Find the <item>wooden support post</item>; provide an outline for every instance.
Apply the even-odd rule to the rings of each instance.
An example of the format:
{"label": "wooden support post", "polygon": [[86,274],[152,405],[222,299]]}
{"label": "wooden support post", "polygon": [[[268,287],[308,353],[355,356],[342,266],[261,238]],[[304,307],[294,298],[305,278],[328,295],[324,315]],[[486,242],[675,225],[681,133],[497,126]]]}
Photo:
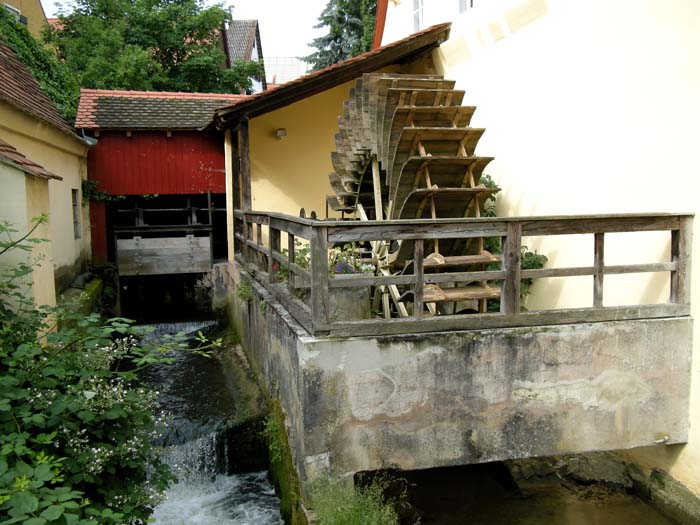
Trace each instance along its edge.
{"label": "wooden support post", "polygon": [[269,228],[269,246],[268,269],[268,278],[270,283],[278,283],[278,270],[275,269],[276,265],[273,253],[280,251],[280,230],[271,226]]}
{"label": "wooden support post", "polygon": [[295,277],[291,266],[295,263],[295,236],[287,231],[288,241],[288,281],[287,285],[290,292],[293,292],[295,288]]}
{"label": "wooden support post", "polygon": [[241,199],[241,208],[245,211],[251,210],[251,188],[250,165],[249,130],[249,123],[246,117],[239,122],[237,133],[237,139],[240,183]]}
{"label": "wooden support post", "polygon": [[383,207],[382,203],[381,180],[379,167],[378,162],[376,155],[372,156],[372,172],[374,196],[375,210],[375,219],[380,221],[383,220]]}
{"label": "wooden support post", "polygon": [[247,264],[250,263],[250,248],[248,245],[248,240],[250,240],[252,236],[252,224],[248,223],[246,216],[244,214],[242,224],[242,233],[244,240],[242,244],[242,251],[245,263]]}
{"label": "wooden support post", "polygon": [[594,236],[594,279],[593,306],[597,308],[603,308],[603,293],[604,271],[604,233],[596,233]]}
{"label": "wooden support post", "polygon": [[214,266],[213,265],[213,247],[214,243],[213,234],[213,229],[212,206],[211,191],[208,191],[207,195],[208,211],[209,238],[210,263],[210,267]]}
{"label": "wooden support post", "polygon": [[414,272],[415,276],[414,293],[414,310],[413,314],[415,318],[419,319],[423,317],[423,291],[424,269],[424,241],[421,239],[414,241]]}
{"label": "wooden support post", "polygon": [[692,217],[685,217],[680,219],[680,229],[672,231],[671,248],[671,260],[677,264],[676,270],[671,272],[671,283],[670,300],[672,303],[685,304],[690,304],[691,292],[691,281],[690,277],[691,265],[692,229]]}
{"label": "wooden support post", "polygon": [[506,314],[518,314],[520,310],[521,249],[521,237],[522,227],[520,223],[508,222],[506,226],[506,236],[502,241],[503,246],[502,253],[502,267],[505,272],[505,276],[502,287],[501,300],[501,313]]}
{"label": "wooden support post", "polygon": [[[262,240],[262,224],[258,223],[256,225],[256,243],[258,247],[262,248],[263,245]],[[255,250],[255,263],[259,268],[263,268],[264,258],[260,250]]]}
{"label": "wooden support post", "polygon": [[314,227],[314,234],[311,240],[311,297],[312,325],[314,333],[320,330],[323,330],[329,321],[329,277],[328,254],[328,244],[327,227],[323,226],[319,227]]}

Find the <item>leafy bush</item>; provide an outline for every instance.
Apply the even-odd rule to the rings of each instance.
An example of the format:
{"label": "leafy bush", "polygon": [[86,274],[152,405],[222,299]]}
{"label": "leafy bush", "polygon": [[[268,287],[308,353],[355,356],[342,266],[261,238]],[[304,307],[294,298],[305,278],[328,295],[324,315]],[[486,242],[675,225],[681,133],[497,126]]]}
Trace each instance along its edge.
{"label": "leafy bush", "polygon": [[[545,255],[530,251],[527,246],[521,246],[521,269],[525,270],[534,269],[540,269],[544,267],[548,259]],[[481,217],[497,217],[496,208],[496,195],[492,194],[482,203],[481,212]],[[500,237],[486,237],[484,240],[484,249],[493,254],[500,255],[502,250]],[[534,279],[528,278],[521,279],[521,298],[525,298],[530,292]],[[497,188],[497,185],[489,175],[483,174],[478,182],[488,188]],[[500,308],[500,301],[489,301],[489,311],[498,311]],[[486,270],[499,270],[501,266],[500,264],[488,264]],[[501,285],[501,281],[494,281],[493,284]]]}
{"label": "leafy bush", "polygon": [[166,465],[162,464],[152,443],[162,422],[154,416],[155,394],[139,385],[136,373],[150,364],[168,361],[164,353],[183,344],[175,340],[157,348],[146,343],[147,334],[136,329],[129,320],[117,318],[105,321],[95,314],[82,316],[74,309],[35,307],[31,302],[26,276],[30,272],[31,261],[17,265],[3,264],[3,258],[16,250],[31,252],[31,240],[27,235],[12,241],[13,229],[0,222],[0,388],[0,514],[3,525],[18,523],[29,525],[55,524],[68,525],[143,523],[172,477]]}
{"label": "leafy bush", "polygon": [[344,483],[340,481],[331,481],[317,484],[313,491],[313,498],[314,512],[320,525],[393,525],[398,524],[398,516],[391,502],[385,502],[382,487],[379,483],[373,483],[365,487],[354,487],[348,483]]}

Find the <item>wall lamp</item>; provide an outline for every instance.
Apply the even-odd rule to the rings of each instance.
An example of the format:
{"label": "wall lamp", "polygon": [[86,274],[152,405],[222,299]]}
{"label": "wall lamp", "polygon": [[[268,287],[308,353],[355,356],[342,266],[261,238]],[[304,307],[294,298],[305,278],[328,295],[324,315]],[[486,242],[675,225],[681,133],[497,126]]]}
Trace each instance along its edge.
{"label": "wall lamp", "polygon": [[287,129],[285,128],[279,128],[275,130],[275,134],[277,137],[277,138],[281,140],[287,136]]}

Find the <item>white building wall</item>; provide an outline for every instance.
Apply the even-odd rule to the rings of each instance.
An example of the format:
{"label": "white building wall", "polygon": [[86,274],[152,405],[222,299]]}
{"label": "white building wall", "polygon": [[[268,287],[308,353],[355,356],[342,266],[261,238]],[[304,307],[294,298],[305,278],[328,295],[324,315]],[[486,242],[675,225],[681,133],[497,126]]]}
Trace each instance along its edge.
{"label": "white building wall", "polygon": [[[654,1],[650,0],[494,0],[475,2],[475,7],[457,15],[448,0],[425,0],[425,26],[448,19],[453,21],[450,39],[432,54],[439,72],[457,81],[457,88],[466,90],[464,104],[478,107],[471,125],[487,128],[476,153],[497,158],[486,170],[504,190],[499,197],[499,215],[537,215],[634,212],[700,212],[697,125],[700,120],[700,3],[695,0]],[[636,458],[651,466],[661,466],[700,496],[700,338],[695,337],[690,441],[687,446],[642,449]],[[545,279],[537,283],[527,303],[528,309],[592,305],[592,278]],[[605,305],[662,302],[668,298],[667,277],[605,276]],[[635,234],[626,236],[606,236],[606,264],[654,262],[660,249],[668,256],[669,236]],[[523,242],[549,256],[549,267],[592,264],[593,239],[582,236],[553,240],[527,239]],[[383,45],[413,33],[413,1],[389,2]],[[693,316],[700,317],[700,226],[695,222]],[[429,12],[442,9],[443,16]]]}

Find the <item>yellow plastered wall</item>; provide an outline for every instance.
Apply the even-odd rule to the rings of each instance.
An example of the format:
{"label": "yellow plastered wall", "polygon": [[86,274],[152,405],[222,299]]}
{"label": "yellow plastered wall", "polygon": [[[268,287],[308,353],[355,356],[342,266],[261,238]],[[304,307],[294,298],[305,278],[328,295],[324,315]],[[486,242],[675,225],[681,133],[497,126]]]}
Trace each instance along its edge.
{"label": "yellow plastered wall", "polygon": [[20,11],[22,16],[27,17],[27,27],[32,36],[38,39],[41,39],[41,32],[43,28],[47,23],[45,14],[40,0],[1,0],[2,3],[10,6]]}
{"label": "yellow plastered wall", "polygon": [[[34,226],[33,219],[49,212],[49,197],[48,180],[27,174],[18,169],[0,162],[0,186],[7,198],[3,199],[0,220],[9,223],[16,232],[11,234],[16,240],[31,230]],[[30,294],[36,305],[55,306],[56,302],[52,261],[52,243],[48,241],[34,244],[31,253],[18,249],[4,253],[0,261],[0,267],[7,267],[22,262],[29,264],[35,269],[28,278],[31,282]],[[33,239],[48,239],[50,235],[50,227],[46,224],[40,224],[31,235]]]}
{"label": "yellow plastered wall", "polygon": [[51,172],[63,178],[62,181],[53,180],[49,182],[49,196],[50,200],[49,217],[50,236],[53,246],[53,264],[58,281],[58,288],[63,288],[70,280],[90,260],[90,235],[89,212],[87,206],[81,206],[80,215],[81,231],[80,237],[76,239],[74,235],[71,189],[77,189],[82,198],[82,181],[86,176],[86,164],[87,146],[75,138],[17,110],[13,106],[0,102],[0,138],[6,141],[28,158],[44,167]]}
{"label": "yellow plastered wall", "polygon": [[[251,208],[258,211],[271,211],[298,216],[300,208],[304,207],[308,217],[313,209],[321,219],[325,216],[326,196],[332,192],[327,175],[332,171],[331,154],[335,149],[334,135],[338,130],[337,117],[343,113],[343,101],[347,99],[354,82],[350,82],[250,120],[249,124],[251,175]],[[286,129],[286,136],[281,139],[276,136],[276,129]]]}
{"label": "yellow plastered wall", "polygon": [[[680,0],[662,3],[650,0],[590,0],[584,3],[567,0],[493,0],[454,18],[450,39],[433,54],[439,72],[457,81],[457,87],[466,90],[464,104],[478,107],[471,125],[487,128],[476,153],[497,158],[486,170],[504,190],[499,197],[499,216],[635,212],[700,212],[700,180],[697,175],[698,127],[700,120],[700,1]],[[635,460],[649,467],[660,466],[700,496],[700,338],[695,337],[692,376],[690,439],[686,446],[654,447],[634,451]],[[668,234],[606,235],[606,264],[652,262],[668,256]],[[526,305],[532,309],[556,306],[590,306],[592,298],[592,278],[538,281]],[[667,277],[654,278],[605,276],[605,305],[665,301],[668,293]],[[580,236],[553,240],[525,239],[525,243],[549,256],[549,267],[592,264],[593,238]],[[409,2],[389,3],[383,45],[413,32]],[[692,314],[700,317],[700,226],[696,220],[693,263]]]}

